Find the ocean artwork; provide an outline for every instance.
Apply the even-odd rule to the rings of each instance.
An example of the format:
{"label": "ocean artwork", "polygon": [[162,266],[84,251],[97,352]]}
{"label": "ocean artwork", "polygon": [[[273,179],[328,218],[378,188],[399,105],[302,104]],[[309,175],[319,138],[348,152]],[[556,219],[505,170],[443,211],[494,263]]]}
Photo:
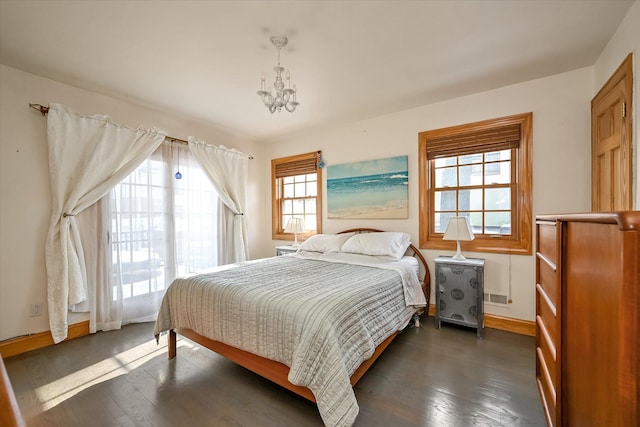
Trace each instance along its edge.
{"label": "ocean artwork", "polygon": [[328,219],[408,219],[408,155],[389,158],[336,165],[327,166],[327,191]]}

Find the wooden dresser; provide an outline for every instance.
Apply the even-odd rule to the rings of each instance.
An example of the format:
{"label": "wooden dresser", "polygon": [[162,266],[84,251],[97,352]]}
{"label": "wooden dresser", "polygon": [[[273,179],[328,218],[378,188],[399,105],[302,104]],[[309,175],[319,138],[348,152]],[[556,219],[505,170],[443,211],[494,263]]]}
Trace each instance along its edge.
{"label": "wooden dresser", "polygon": [[640,357],[640,211],[628,212],[537,216],[536,305],[536,376],[538,387],[549,426],[613,426],[638,427],[640,420],[640,383],[639,379]]}

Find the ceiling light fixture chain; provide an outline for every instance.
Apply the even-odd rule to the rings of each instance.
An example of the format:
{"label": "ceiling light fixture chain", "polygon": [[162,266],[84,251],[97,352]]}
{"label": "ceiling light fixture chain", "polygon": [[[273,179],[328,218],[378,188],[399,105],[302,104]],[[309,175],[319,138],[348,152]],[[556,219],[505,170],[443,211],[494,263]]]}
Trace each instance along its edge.
{"label": "ceiling light fixture chain", "polygon": [[[257,92],[265,105],[271,113],[280,112],[283,106],[288,111],[293,113],[299,104],[296,99],[297,95],[297,90],[295,84],[291,87],[290,78],[290,72],[280,65],[280,54],[281,48],[287,45],[288,41],[287,37],[279,34],[271,35],[270,41],[277,48],[277,64],[273,69],[276,74],[276,78],[273,85],[275,90],[275,96],[271,94],[271,90],[267,91],[265,85],[265,76],[263,72],[261,79],[261,90]],[[285,73],[284,81],[281,73]]]}

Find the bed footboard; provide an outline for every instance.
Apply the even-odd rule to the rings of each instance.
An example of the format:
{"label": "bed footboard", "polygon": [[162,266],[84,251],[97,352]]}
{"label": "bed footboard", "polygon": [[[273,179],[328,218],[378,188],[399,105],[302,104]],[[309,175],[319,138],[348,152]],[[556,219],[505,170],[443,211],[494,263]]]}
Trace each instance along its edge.
{"label": "bed footboard", "polygon": [[[177,333],[200,345],[213,351],[247,369],[295,393],[302,397],[315,403],[315,396],[308,388],[292,384],[288,380],[289,367],[283,364],[236,348],[220,342],[202,336],[189,329],[180,328],[177,330],[169,330],[169,343],[168,350],[170,359],[176,358],[176,345]],[[378,346],[371,358],[363,362],[361,366],[354,372],[350,379],[351,385],[354,386],[397,335],[396,331]]]}

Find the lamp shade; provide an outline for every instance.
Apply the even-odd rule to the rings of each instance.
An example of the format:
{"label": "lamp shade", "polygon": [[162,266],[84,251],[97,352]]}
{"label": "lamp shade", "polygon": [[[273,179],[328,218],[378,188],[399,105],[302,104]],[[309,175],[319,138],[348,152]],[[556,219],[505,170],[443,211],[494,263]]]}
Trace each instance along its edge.
{"label": "lamp shade", "polygon": [[287,224],[284,231],[287,233],[301,233],[304,231],[304,227],[303,220],[300,218],[291,218],[287,223]]}
{"label": "lamp shade", "polygon": [[475,239],[474,234],[471,229],[470,225],[466,217],[460,216],[455,216],[450,218],[447,228],[443,237],[443,240],[451,240],[470,241]]}
{"label": "lamp shade", "polygon": [[443,240],[455,240],[457,243],[457,249],[456,253],[452,258],[456,260],[462,260],[466,259],[461,252],[460,241],[469,241],[474,239],[474,235],[466,217],[459,216],[455,216],[450,218],[447,228],[443,236]]}

